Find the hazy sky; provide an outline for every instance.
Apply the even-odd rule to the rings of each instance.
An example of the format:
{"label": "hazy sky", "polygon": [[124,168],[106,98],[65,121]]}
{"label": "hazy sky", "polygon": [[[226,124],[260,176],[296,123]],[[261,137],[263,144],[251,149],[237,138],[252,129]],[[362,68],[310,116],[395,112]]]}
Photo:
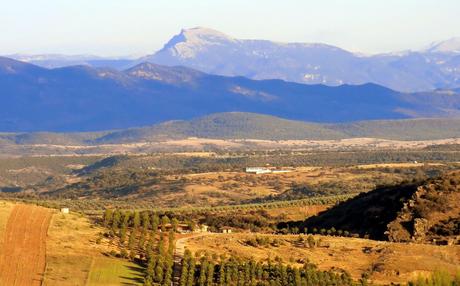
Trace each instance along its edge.
{"label": "hazy sky", "polygon": [[421,48],[433,41],[443,40],[460,35],[460,0],[239,0],[47,0],[0,0],[0,33],[1,37],[0,54],[21,53],[57,53],[110,55],[138,55],[152,53],[157,50],[182,28],[201,26],[213,28],[238,38],[267,39],[286,42],[321,42],[335,45],[354,51],[372,53]]}

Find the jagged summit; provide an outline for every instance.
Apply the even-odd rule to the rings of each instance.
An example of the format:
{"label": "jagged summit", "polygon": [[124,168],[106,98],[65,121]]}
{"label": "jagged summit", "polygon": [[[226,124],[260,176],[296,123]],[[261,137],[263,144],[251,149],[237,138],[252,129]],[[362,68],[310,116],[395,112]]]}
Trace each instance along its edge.
{"label": "jagged summit", "polygon": [[166,51],[171,50],[175,56],[178,56],[184,58],[193,58],[197,51],[201,50],[201,48],[210,45],[221,45],[236,41],[236,40],[219,31],[208,28],[200,27],[193,28],[187,29],[182,29],[180,33],[176,35],[169,41],[165,45],[161,51]]}
{"label": "jagged summit", "polygon": [[181,33],[186,39],[191,40],[201,39],[204,40],[208,38],[216,39],[220,39],[233,40],[233,38],[221,32],[214,29],[203,27],[195,27],[193,28],[187,29],[183,29],[182,28]]}

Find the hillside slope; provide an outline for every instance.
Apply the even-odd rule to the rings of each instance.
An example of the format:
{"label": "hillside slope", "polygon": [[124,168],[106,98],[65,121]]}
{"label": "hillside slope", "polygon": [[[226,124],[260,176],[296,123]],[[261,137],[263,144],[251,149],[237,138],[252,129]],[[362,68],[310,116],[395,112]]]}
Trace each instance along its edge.
{"label": "hillside slope", "polygon": [[231,112],[227,113],[218,113],[189,120],[182,120],[170,121],[146,127],[97,132],[65,133],[42,132],[36,133],[0,133],[0,143],[4,145],[21,145],[40,144],[63,145],[90,145],[151,142],[179,139],[185,139],[191,137],[218,139],[249,139],[272,140],[331,140],[351,138],[375,138],[395,140],[432,140],[452,138],[460,138],[460,119],[454,118],[446,118],[394,120],[386,120],[364,121],[340,124],[323,124],[289,120],[267,115],[239,112]]}
{"label": "hillside slope", "polygon": [[460,171],[454,171],[435,179],[430,179],[422,183],[405,184],[400,186],[380,188],[370,192],[361,194],[354,198],[340,204],[314,217],[308,219],[301,225],[310,229],[315,228],[336,229],[369,236],[375,239],[386,239],[391,241],[404,242],[414,241],[416,242],[459,243],[460,227]]}
{"label": "hillside slope", "polygon": [[95,140],[94,142],[101,143],[107,143],[128,142],[156,140],[167,138],[182,138],[193,137],[208,138],[231,139],[262,139],[273,140],[313,138],[320,139],[339,139],[347,136],[342,132],[330,129],[320,124],[310,123],[288,120],[272,116],[251,113],[232,112],[215,114],[187,121],[172,121],[163,123],[150,127],[124,130],[112,132]]}

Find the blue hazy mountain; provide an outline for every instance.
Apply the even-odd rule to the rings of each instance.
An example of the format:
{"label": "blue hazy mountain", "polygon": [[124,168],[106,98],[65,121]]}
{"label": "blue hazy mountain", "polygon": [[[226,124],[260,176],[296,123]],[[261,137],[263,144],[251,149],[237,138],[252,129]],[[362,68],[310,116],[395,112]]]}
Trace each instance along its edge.
{"label": "blue hazy mountain", "polygon": [[301,84],[277,80],[253,80],[242,77],[229,77],[212,75],[183,67],[168,67],[147,63],[143,63],[124,71],[86,66],[76,66],[48,69],[6,58],[0,58],[0,131],[5,132],[32,131],[88,131],[116,129],[149,125],[170,120],[185,120],[215,113],[236,111],[266,114],[294,120],[318,122],[345,122],[363,120],[414,118],[421,117],[454,117],[459,115],[460,97],[456,92],[443,90],[421,93],[401,93],[375,84],[330,86]]}
{"label": "blue hazy mountain", "polygon": [[253,79],[282,79],[288,81],[310,84],[324,84],[334,86],[344,84],[362,84],[370,82],[385,86],[400,91],[421,91],[439,88],[451,88],[460,86],[460,37],[433,44],[421,51],[410,51],[368,56],[356,54],[334,46],[314,43],[281,43],[264,40],[243,40],[234,38],[215,30],[204,28],[185,29],[174,37],[159,51],[150,56],[145,57],[141,60],[166,65],[179,65],[186,66],[210,73],[228,76],[243,76]]}
{"label": "blue hazy mountain", "polygon": [[307,84],[322,84],[332,86],[347,84],[357,85],[367,83],[375,83],[395,90],[410,92],[460,87],[460,37],[433,43],[425,49],[373,55],[364,55],[350,52],[335,46],[317,43],[282,43],[265,40],[243,40],[234,38],[212,29],[198,27],[183,30],[164,45],[162,49],[153,54],[139,59],[127,58],[107,58],[90,55],[61,55],[57,54],[29,55],[16,54],[7,57],[48,68],[82,65],[111,68],[122,70],[144,62],[150,62],[170,66],[185,66],[208,73],[229,76],[242,76],[253,79],[278,79]]}
{"label": "blue hazy mountain", "polygon": [[36,65],[47,68],[56,68],[69,66],[82,65],[86,65],[96,67],[105,67],[118,69],[122,70],[128,68],[132,66],[135,60],[126,57],[116,58],[103,57],[91,55],[75,55],[53,54],[39,54],[35,55],[23,54],[14,54],[12,55],[7,55],[6,57],[20,61]]}

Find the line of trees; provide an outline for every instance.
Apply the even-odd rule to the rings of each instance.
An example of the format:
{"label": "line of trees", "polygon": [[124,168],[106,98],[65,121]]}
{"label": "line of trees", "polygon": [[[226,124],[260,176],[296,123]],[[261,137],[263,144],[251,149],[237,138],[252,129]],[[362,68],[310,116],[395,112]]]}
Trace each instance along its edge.
{"label": "line of trees", "polygon": [[144,280],[144,286],[158,285],[165,286],[170,286],[173,280],[174,262],[175,236],[173,231],[170,231],[168,237],[168,242],[165,241],[166,239],[163,232],[161,232],[158,244],[155,252],[148,255],[148,259],[146,273]]}
{"label": "line of trees", "polygon": [[258,262],[252,259],[242,259],[234,257],[229,258],[206,255],[202,256],[198,259],[192,256],[191,251],[186,251],[182,263],[182,267],[179,286],[225,286],[229,285],[272,286],[284,286],[333,285],[353,285],[353,281],[348,273],[343,271],[319,271],[314,264],[306,263],[301,267],[294,267],[283,264],[282,260],[278,258],[274,261],[269,260],[268,263]]}

